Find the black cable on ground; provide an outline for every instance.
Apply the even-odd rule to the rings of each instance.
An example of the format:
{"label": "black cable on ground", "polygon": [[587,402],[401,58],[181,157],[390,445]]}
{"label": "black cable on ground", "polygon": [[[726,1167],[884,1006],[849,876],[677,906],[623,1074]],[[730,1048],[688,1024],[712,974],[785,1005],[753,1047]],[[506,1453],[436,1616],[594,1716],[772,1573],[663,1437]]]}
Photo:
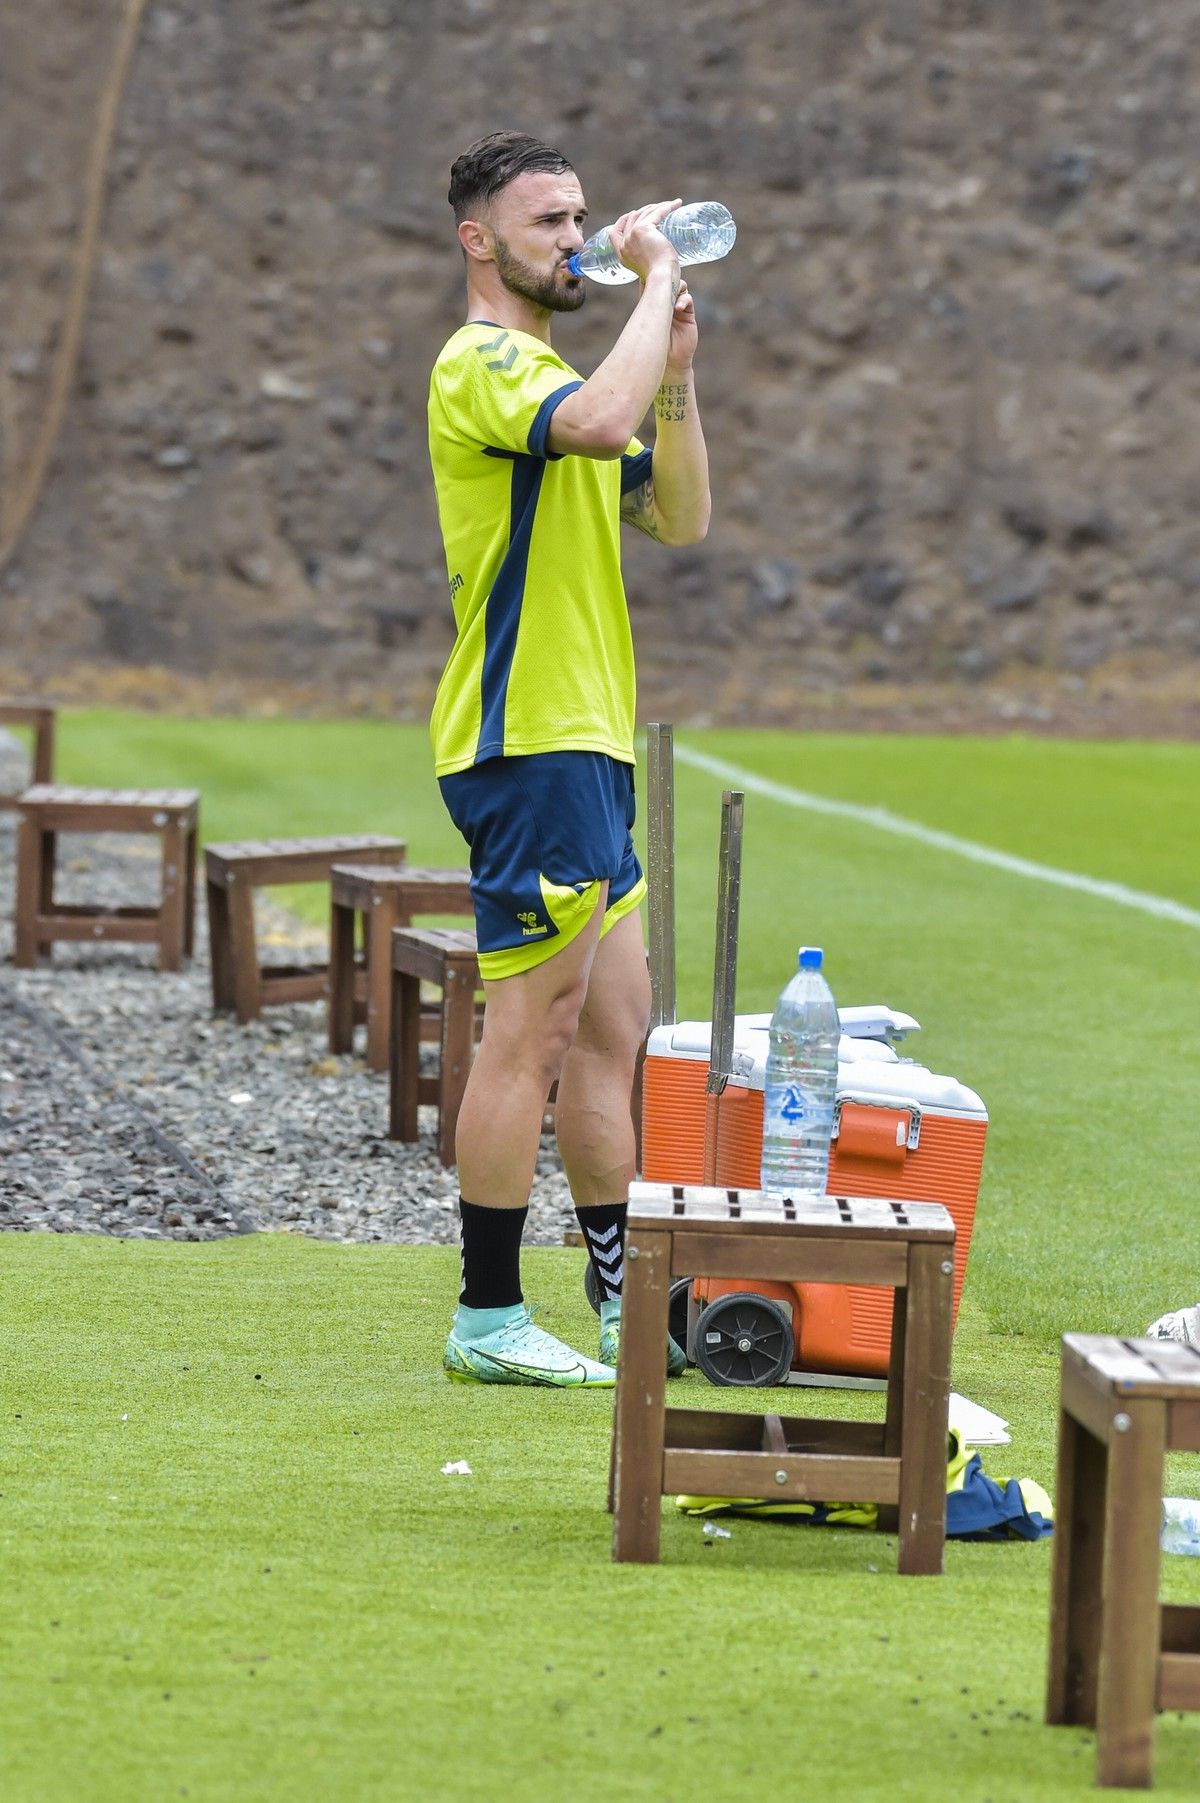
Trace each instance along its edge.
{"label": "black cable on ground", "polygon": [[258,1230],[241,1211],[228,1202],[207,1172],[157,1124],[151,1115],[125,1093],[114,1079],[85,1055],[48,1013],[18,998],[8,997],[11,1006],[51,1039],[60,1051],[81,1068],[96,1087],[115,1095],[118,1103],[134,1116],[160,1150],[189,1176],[203,1187],[228,1216],[235,1234],[250,1234]]}

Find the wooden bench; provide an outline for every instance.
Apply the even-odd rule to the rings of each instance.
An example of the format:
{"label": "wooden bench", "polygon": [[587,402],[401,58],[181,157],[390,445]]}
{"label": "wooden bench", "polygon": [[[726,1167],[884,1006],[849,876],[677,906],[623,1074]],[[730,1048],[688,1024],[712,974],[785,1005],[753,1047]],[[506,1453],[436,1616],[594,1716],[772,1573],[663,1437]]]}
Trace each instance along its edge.
{"label": "wooden bench", "polygon": [[325,994],[329,970],[326,962],[264,966],[260,965],[254,924],[253,895],[254,888],[329,881],[333,865],[358,858],[381,864],[402,864],[406,855],[406,842],[377,834],[212,844],[206,848],[205,857],[213,1005],[215,1011],[233,1011],[241,1025],[258,1018],[264,1005],[317,998]]}
{"label": "wooden bench", "polygon": [[52,785],[56,712],[52,705],[33,700],[0,697],[0,726],[15,726],[33,729],[33,742],[29,783],[14,791],[0,791],[0,809],[17,809],[21,792],[30,785]]}
{"label": "wooden bench", "polygon": [[[472,914],[469,871],[428,867],[338,864],[331,870],[331,913],[328,1034],[330,1051],[341,1053],[352,1051],[354,1028],[361,1004],[365,1004],[367,1065],[374,1071],[388,1070],[390,1056],[392,975],[390,952],[393,929],[410,926],[417,917],[441,914]],[[362,962],[355,955],[356,927],[361,918]]]}
{"label": "wooden bench", "polygon": [[[14,965],[29,968],[58,941],[157,943],[160,969],[176,971],[193,952],[199,793],[194,790],[107,790],[37,784],[25,790],[17,800],[21,816],[18,837]],[[161,892],[157,907],[61,904],[54,899],[58,835],[64,832],[85,833],[158,834],[161,839]]]}
{"label": "wooden bench", "polygon": [[[390,1138],[411,1143],[418,1139],[418,1104],[431,1103],[438,1107],[438,1154],[443,1167],[455,1163],[455,1129],[475,1045],[477,1020],[476,995],[481,987],[476,952],[476,935],[471,929],[401,928],[393,931],[390,963],[393,985],[390,1072]],[[434,1077],[420,1077],[421,1012],[420,985],[423,980],[441,990],[438,1074]]]}
{"label": "wooden bench", "polygon": [[[609,1506],[614,1515],[613,1558],[618,1561],[658,1562],[662,1494],[687,1493],[800,1500],[876,1502],[879,1528],[898,1532],[898,1569],[905,1574],[939,1574],[943,1563],[954,1233],[951,1215],[939,1204],[840,1198],[780,1199],[761,1192],[635,1183],[630,1192],[626,1243],[623,1320],[609,1479]],[[755,1279],[767,1275],[777,1280],[880,1285],[896,1290],[885,1422],[879,1423],[665,1407],[665,1347],[671,1282],[677,1276]]]}
{"label": "wooden bench", "polygon": [[1046,1718],[1048,1722],[1096,1726],[1098,1785],[1146,1788],[1152,1784],[1155,1711],[1200,1709],[1200,1605],[1159,1604],[1160,1540],[1165,1452],[1200,1452],[1200,1350],[1179,1343],[1068,1333],[1063,1339]]}

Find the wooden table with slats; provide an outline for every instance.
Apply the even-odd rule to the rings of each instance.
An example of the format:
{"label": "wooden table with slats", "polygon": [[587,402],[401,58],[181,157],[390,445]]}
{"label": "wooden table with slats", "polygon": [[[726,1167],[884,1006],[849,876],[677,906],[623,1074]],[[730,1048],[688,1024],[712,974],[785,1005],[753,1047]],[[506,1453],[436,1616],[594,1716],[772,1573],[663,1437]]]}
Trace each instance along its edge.
{"label": "wooden table with slats", "polygon": [[28,785],[52,785],[56,723],[56,708],[51,704],[30,698],[0,697],[0,726],[14,726],[31,729],[33,740],[28,783],[13,791],[0,790],[0,810],[17,808],[20,795]]}
{"label": "wooden table with slats", "polygon": [[[938,1574],[943,1560],[955,1223],[941,1204],[854,1198],[780,1198],[763,1192],[636,1183],[630,1189],[625,1261],[623,1317],[609,1487],[615,1561],[658,1561],[662,1495],[678,1492],[810,1501],[876,1502],[880,1528],[898,1531],[898,1569],[905,1574]],[[896,1290],[885,1422],[879,1423],[665,1407],[665,1351],[671,1280],[677,1276],[776,1280],[881,1285]]]}
{"label": "wooden table with slats", "polygon": [[[481,985],[478,967],[476,934],[470,929],[395,928],[391,936],[390,972],[393,988],[391,1021],[389,1137],[410,1143],[418,1139],[418,1103],[433,1103],[438,1111],[437,1141],[439,1161],[448,1169],[455,1161],[455,1130],[483,1014],[476,1001]],[[438,1031],[439,1061],[437,1076],[420,1076],[419,1063],[422,1023],[421,982],[440,991],[435,1010]]]}
{"label": "wooden table with slats", "polygon": [[[13,963],[19,967],[30,967],[58,941],[157,943],[160,969],[176,971],[193,952],[199,792],[192,790],[112,790],[37,783],[21,793]],[[161,839],[161,893],[157,906],[102,906],[96,903],[64,904],[54,896],[59,835],[65,832],[84,834],[157,834]]]}
{"label": "wooden table with slats", "polygon": [[[328,1025],[328,1041],[331,1052],[344,1053],[353,1050],[354,1026],[364,1004],[366,1019],[366,1063],[373,1072],[389,1069],[392,988],[391,935],[396,927],[409,927],[420,917],[473,913],[469,871],[462,869],[404,865],[386,866],[365,862],[337,864],[331,869],[331,910]],[[361,959],[355,953],[356,923],[361,920]]]}
{"label": "wooden table with slats", "polygon": [[1200,1349],[1168,1341],[1067,1333],[1063,1339],[1046,1721],[1096,1726],[1098,1785],[1147,1788],[1152,1781],[1155,1710],[1200,1710],[1200,1605],[1159,1603],[1163,1472],[1167,1451],[1200,1452]]}
{"label": "wooden table with slats", "polygon": [[264,966],[259,961],[252,894],[256,888],[329,881],[333,865],[358,860],[383,865],[403,864],[406,856],[406,842],[376,833],[209,844],[205,850],[206,892],[209,924],[213,1010],[234,1012],[240,1025],[260,1017],[264,1005],[319,998],[327,992],[328,966],[326,961]]}

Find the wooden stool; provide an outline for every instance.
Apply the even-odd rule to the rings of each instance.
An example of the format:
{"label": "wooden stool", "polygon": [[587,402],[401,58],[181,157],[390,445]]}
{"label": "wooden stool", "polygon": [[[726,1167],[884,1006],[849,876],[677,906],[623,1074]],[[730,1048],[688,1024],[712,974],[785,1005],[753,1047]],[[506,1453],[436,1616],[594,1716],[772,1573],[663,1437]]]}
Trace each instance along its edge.
{"label": "wooden stool", "polygon": [[[393,931],[390,963],[393,983],[389,1137],[411,1143],[418,1139],[418,1104],[433,1103],[439,1109],[438,1152],[443,1167],[455,1164],[455,1128],[473,1054],[477,1013],[474,1001],[480,984],[474,931],[462,929],[399,929]],[[423,980],[441,988],[439,1072],[436,1077],[422,1078],[418,1072],[421,1023],[420,984]]]}
{"label": "wooden stool", "polygon": [[[366,1062],[374,1072],[389,1069],[392,978],[390,952],[392,930],[411,925],[415,917],[449,913],[470,915],[473,911],[467,870],[404,866],[336,865],[331,870],[331,925],[329,979],[329,1049],[340,1054],[352,1050],[356,1011],[356,978],[365,990]],[[355,960],[356,920],[362,916],[362,965]]]}
{"label": "wooden stool", "polygon": [[1164,1456],[1168,1450],[1200,1452],[1200,1351],[1184,1344],[1067,1333],[1063,1341],[1046,1721],[1096,1726],[1098,1785],[1148,1788],[1152,1782],[1155,1709],[1200,1710],[1200,1606],[1160,1604],[1158,1597]]}
{"label": "wooden stool", "polygon": [[[938,1574],[943,1567],[954,1225],[940,1204],[837,1198],[781,1199],[761,1192],[637,1183],[631,1186],[626,1241],[623,1320],[609,1482],[609,1506],[614,1512],[613,1559],[655,1563],[659,1557],[662,1494],[689,1493],[812,1501],[871,1501],[880,1504],[879,1528],[899,1532],[898,1569],[905,1574]],[[881,1424],[788,1416],[664,1408],[670,1279],[682,1275],[753,1279],[767,1273],[776,1280],[881,1285],[896,1290],[885,1422]]]}
{"label": "wooden stool", "polygon": [[[56,709],[51,705],[31,700],[0,698],[0,725],[32,728],[34,736],[30,775],[31,785],[50,785],[53,781],[53,764]],[[0,793],[0,809],[17,809],[24,784],[21,790]]]}
{"label": "wooden stool", "polygon": [[215,1011],[233,1010],[240,1025],[258,1018],[264,1005],[317,998],[325,993],[329,970],[325,963],[262,967],[259,960],[254,927],[253,890],[258,887],[328,881],[333,865],[359,857],[390,866],[404,862],[406,842],[385,836],[367,835],[243,842],[208,845],[205,855],[213,1004]]}
{"label": "wooden stool", "polygon": [[[13,964],[31,968],[56,940],[158,943],[160,970],[177,970],[193,952],[199,792],[192,790],[116,791],[36,784],[19,797],[20,818]],[[55,903],[53,895],[59,832],[156,834],[162,839],[162,885],[158,907],[107,907]]]}

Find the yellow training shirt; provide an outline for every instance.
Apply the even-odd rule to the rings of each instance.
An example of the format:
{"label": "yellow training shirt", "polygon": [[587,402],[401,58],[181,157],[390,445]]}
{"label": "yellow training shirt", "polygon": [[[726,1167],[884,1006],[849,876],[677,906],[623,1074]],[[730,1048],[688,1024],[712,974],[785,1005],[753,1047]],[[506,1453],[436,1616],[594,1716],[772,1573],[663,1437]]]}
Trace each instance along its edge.
{"label": "yellow training shirt", "polygon": [[431,723],[436,775],[448,775],[490,758],[572,749],[596,751],[633,764],[635,678],[632,639],[619,556],[620,496],[648,479],[652,454],[634,439],[619,462],[548,452],[546,440],[554,407],[583,382],[553,350],[534,336],[473,321],[452,335],[433,368],[429,397],[429,444],[458,636],[438,687]]}

